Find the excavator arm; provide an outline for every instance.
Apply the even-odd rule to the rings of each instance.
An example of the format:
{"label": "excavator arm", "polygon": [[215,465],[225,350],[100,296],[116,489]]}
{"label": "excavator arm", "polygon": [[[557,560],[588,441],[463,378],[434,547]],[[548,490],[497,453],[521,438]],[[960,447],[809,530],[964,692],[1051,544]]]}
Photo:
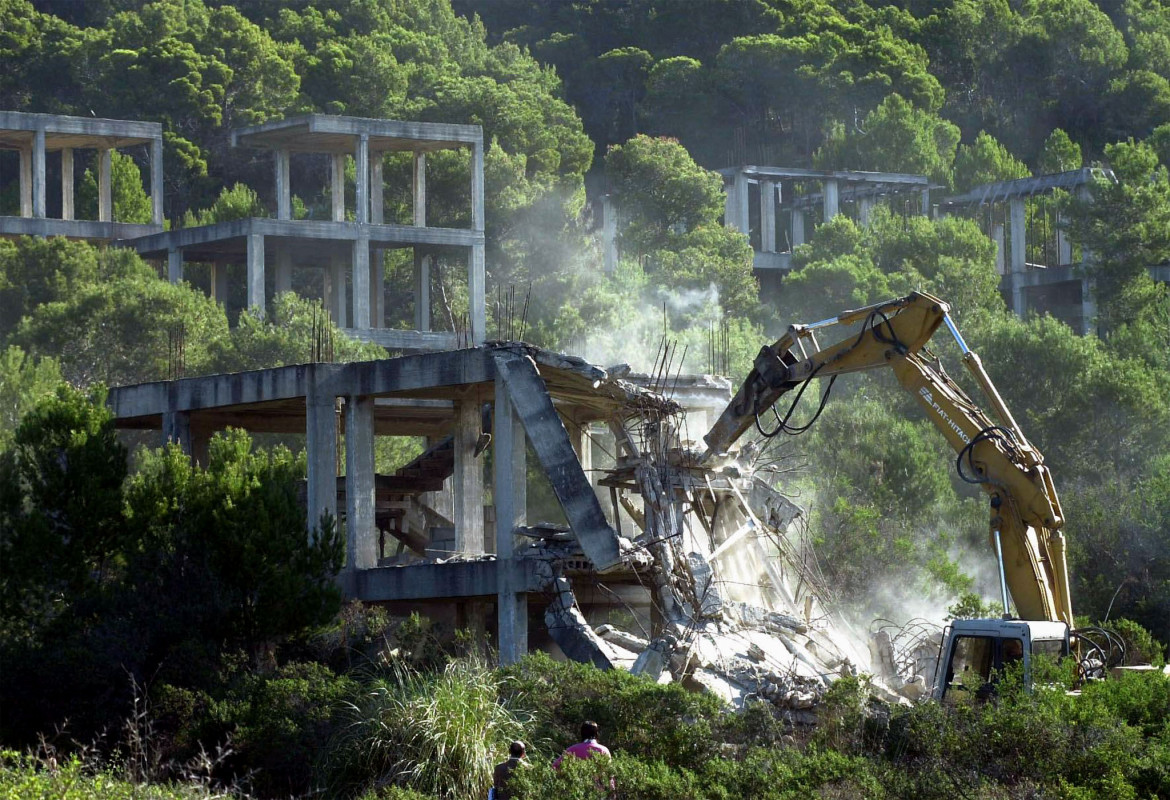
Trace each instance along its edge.
{"label": "excavator arm", "polygon": [[[902,298],[846,312],[837,317],[806,325],[793,325],[776,343],[762,348],[742,386],[705,438],[709,455],[725,453],[751,426],[765,437],[803,432],[808,426],[794,427],[788,420],[812,377],[835,379],[841,374],[888,367],[917,401],[957,454],[956,465],[963,480],[981,485],[990,500],[990,538],[1002,565],[1001,580],[1005,594],[1009,591],[1020,618],[1073,623],[1063,532],[1063,516],[1053,483],[1039,451],[1026,440],[975,353],[970,351],[948,316],[948,304],[927,294],[915,292]],[[944,323],[959,344],[966,365],[1000,421],[996,423],[952,380],[925,345]],[[861,322],[861,330],[823,348],[816,339],[819,330]],[[783,415],[775,407],[792,390],[797,394]]]}

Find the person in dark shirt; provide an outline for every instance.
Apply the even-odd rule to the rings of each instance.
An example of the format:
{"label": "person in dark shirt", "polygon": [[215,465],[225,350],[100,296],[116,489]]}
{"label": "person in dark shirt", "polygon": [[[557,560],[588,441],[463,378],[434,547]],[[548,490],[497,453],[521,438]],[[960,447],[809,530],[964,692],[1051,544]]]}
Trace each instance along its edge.
{"label": "person in dark shirt", "polygon": [[509,747],[509,756],[508,760],[496,766],[494,770],[493,778],[494,796],[495,800],[514,800],[515,796],[509,786],[512,774],[517,769],[525,762],[526,748],[524,742],[518,740],[512,742]]}

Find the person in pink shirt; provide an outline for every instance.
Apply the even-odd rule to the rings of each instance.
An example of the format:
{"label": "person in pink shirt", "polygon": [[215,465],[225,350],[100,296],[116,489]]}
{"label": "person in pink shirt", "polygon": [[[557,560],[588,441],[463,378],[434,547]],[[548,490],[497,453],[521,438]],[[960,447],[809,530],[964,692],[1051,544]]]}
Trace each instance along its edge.
{"label": "person in pink shirt", "polygon": [[594,721],[585,721],[581,727],[581,735],[582,741],[567,748],[564,753],[555,760],[553,764],[554,769],[559,769],[563,758],[567,755],[571,755],[576,758],[586,760],[598,755],[609,758],[611,754],[608,748],[598,742],[599,726]]}

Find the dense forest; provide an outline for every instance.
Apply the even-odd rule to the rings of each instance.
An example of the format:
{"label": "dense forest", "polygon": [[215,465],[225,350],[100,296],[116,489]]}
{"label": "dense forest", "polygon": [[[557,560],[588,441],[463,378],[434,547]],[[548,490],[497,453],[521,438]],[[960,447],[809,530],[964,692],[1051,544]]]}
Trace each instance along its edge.
{"label": "dense forest", "polygon": [[[1026,433],[1045,455],[1065,507],[1074,608],[1088,620],[1120,623],[1134,647],[1158,662],[1170,635],[1170,296],[1146,268],[1170,262],[1170,5],[1163,0],[242,0],[0,0],[0,109],[159,121],[164,129],[165,219],[174,228],[274,213],[270,158],[230,146],[230,129],[307,111],[484,126],[488,297],[513,287],[531,296],[527,340],[645,369],[664,333],[690,352],[683,371],[741,374],[785,326],[920,289],[944,298]],[[190,264],[187,283],[172,285],[132,253],[61,240],[0,240],[0,747],[0,787],[16,796],[131,797],[146,782],[182,781],[158,796],[203,797],[228,785],[262,796],[481,797],[510,737],[530,739],[535,754],[555,754],[581,716],[597,717],[618,755],[610,765],[619,797],[1170,797],[1170,687],[1156,675],[1096,685],[1075,703],[1059,691],[1003,691],[1002,702],[964,710],[874,708],[860,681],[839,681],[815,731],[796,730],[759,708],[728,716],[713,698],[534,657],[507,671],[489,670],[463,639],[438,636],[425,619],[391,620],[377,610],[343,606],[331,579],[341,560],[338,532],[326,521],[307,541],[295,487],[306,469],[296,441],[254,443],[238,431],[215,439],[206,468],[145,440],[117,438],[102,386],[304,362],[315,352],[325,314],[313,287],[275,298],[264,314],[242,312],[243,295],[209,299],[206,269]],[[983,495],[954,476],[953,453],[888,375],[843,379],[808,435],[780,443],[778,489],[798,500],[836,604],[859,617],[985,612],[994,593]],[[946,194],[982,183],[1099,165],[1114,171],[1085,195],[1036,198],[1028,213],[1061,213],[1095,290],[1098,335],[1084,336],[1052,317],[1010,315],[1000,294],[994,245],[974,219],[913,217],[879,206],[865,227],[843,216],[817,226],[775,294],[762,302],[747,236],[724,226],[721,167],[747,163],[924,173]],[[428,158],[429,217],[463,225],[468,156],[451,150]],[[149,220],[142,152],[114,158],[114,217]],[[434,318],[451,327],[468,308],[461,263],[439,259],[432,275]],[[414,300],[408,252],[387,252],[387,324],[410,327]],[[607,778],[535,768],[525,797],[591,797]],[[410,217],[410,162],[393,154],[384,161],[386,219]],[[618,269],[603,272],[596,201],[606,191],[621,203]],[[18,214],[17,155],[0,150],[0,215]],[[96,165],[79,164],[78,217],[96,217]],[[369,359],[386,353],[331,330],[334,359]],[[328,218],[330,198],[326,189],[293,197],[296,216]],[[296,161],[295,186],[327,186],[327,160]],[[378,463],[402,462],[418,445],[406,439],[381,446]],[[714,330],[728,341],[720,358],[707,347]],[[555,513],[535,490],[531,513]],[[812,392],[797,414],[817,411]]]}

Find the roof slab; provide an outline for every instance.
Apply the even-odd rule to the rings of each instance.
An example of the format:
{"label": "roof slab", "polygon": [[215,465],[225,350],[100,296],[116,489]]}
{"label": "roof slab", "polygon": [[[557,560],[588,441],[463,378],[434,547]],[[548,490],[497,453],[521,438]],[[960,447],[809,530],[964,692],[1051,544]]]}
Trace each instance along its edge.
{"label": "roof slab", "polygon": [[466,229],[308,220],[283,220],[267,218],[250,218],[208,225],[167,231],[118,242],[122,246],[133,248],[144,258],[164,258],[171,249],[180,249],[187,261],[203,261],[246,262],[247,237],[254,234],[272,238],[272,246],[279,247],[281,238],[289,245],[294,258],[309,262],[323,255],[349,253],[350,242],[368,239],[371,247],[387,249],[418,246],[445,246],[468,247],[484,244],[484,233]]}
{"label": "roof slab", "polygon": [[717,170],[726,180],[733,179],[736,174],[745,174],[749,179],[798,180],[834,180],[846,183],[900,186],[904,190],[911,188],[928,188],[930,179],[925,175],[844,170],[820,170],[780,167],[748,165]]}
{"label": "roof slab", "polygon": [[232,146],[319,153],[352,153],[356,136],[368,136],[370,151],[430,151],[458,148],[482,142],[482,127],[473,125],[416,122],[314,114],[307,114],[235,130],[231,135]]}
{"label": "roof slab", "polygon": [[67,220],[48,218],[0,216],[0,237],[31,236],[41,237],[60,236],[70,239],[108,241],[125,240],[162,232],[162,225],[95,221],[97,220]]}
{"label": "roof slab", "polygon": [[50,151],[68,148],[82,149],[87,148],[98,149],[119,148],[148,143],[162,138],[162,127],[160,123],[7,111],[0,111],[0,148],[21,149],[32,148],[35,131],[44,131],[46,149]]}
{"label": "roof slab", "polygon": [[1087,167],[1078,170],[986,184],[974,188],[966,193],[948,198],[941,204],[945,207],[990,204],[1018,197],[1026,197],[1038,194],[1045,194],[1057,190],[1071,191],[1083,186],[1092,184],[1099,180],[1116,182],[1116,178],[1111,170],[1097,167]]}

